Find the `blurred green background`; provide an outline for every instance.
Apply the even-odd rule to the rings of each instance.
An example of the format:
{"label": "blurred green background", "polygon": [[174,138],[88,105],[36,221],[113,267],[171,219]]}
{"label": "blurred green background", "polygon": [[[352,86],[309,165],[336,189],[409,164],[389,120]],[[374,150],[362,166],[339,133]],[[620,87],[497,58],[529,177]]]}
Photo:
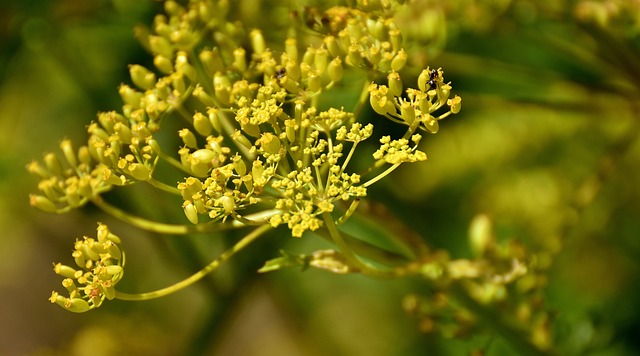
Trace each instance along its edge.
{"label": "blurred green background", "polygon": [[[421,1],[402,15],[404,30],[417,40],[413,63],[443,68],[456,93],[464,98],[461,114],[441,122],[441,132],[423,140],[429,161],[402,169],[373,190],[372,201],[385,203],[391,212],[434,246],[448,249],[454,257],[469,257],[466,238],[469,221],[479,212],[491,216],[499,239],[517,238],[550,262],[545,303],[554,316],[553,333],[562,354],[599,355],[635,355],[640,353],[640,178],[639,101],[640,75],[639,6],[629,1]],[[191,274],[217,255],[224,244],[215,238],[197,237],[176,238],[154,236],[118,223],[89,207],[63,216],[47,215],[28,207],[28,194],[35,191],[36,178],[28,176],[24,165],[55,149],[63,137],[82,142],[85,128],[98,112],[121,107],[117,86],[128,81],[128,63],[150,64],[150,59],[133,36],[135,24],[149,24],[162,4],[150,1],[102,0],[36,0],[0,4],[0,273],[1,316],[0,355],[182,355],[461,355],[485,346],[491,355],[514,354],[505,341],[482,336],[459,342],[422,334],[400,306],[403,295],[417,290],[413,281],[377,281],[358,276],[337,276],[318,271],[287,270],[261,276],[254,273],[266,259],[276,257],[279,247],[303,253],[323,245],[314,240],[275,236],[246,251],[206,281],[169,297],[143,303],[114,301],[93,312],[76,316],[48,303],[47,298],[60,282],[52,271],[52,262],[68,261],[73,239],[95,233],[96,221],[105,222],[126,241],[128,267],[122,290],[142,292],[165,286]],[[137,190],[127,208],[165,219],[163,201],[151,191]],[[608,12],[591,12],[583,3],[605,4]]]}

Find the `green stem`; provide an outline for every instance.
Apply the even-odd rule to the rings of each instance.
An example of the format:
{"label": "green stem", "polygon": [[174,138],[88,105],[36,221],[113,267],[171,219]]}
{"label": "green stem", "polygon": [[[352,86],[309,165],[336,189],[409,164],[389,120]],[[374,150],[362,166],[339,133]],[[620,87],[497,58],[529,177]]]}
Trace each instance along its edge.
{"label": "green stem", "polygon": [[402,276],[402,270],[398,269],[386,270],[381,270],[374,267],[361,260],[348,245],[337,228],[330,213],[324,212],[322,215],[326,226],[329,233],[334,242],[347,261],[361,273],[368,276],[380,278],[390,278]]}
{"label": "green stem", "polygon": [[271,225],[263,225],[253,230],[239,241],[232,247],[199,271],[185,279],[168,287],[151,292],[136,294],[132,294],[116,291],[116,298],[123,300],[138,301],[153,299],[161,297],[176,292],[189,286],[198,281],[210,273],[216,270],[221,264],[225,262],[238,252],[247,246],[271,228]]}
{"label": "green stem", "polygon": [[217,232],[231,229],[244,227],[245,225],[235,221],[227,224],[213,223],[193,225],[169,224],[153,221],[132,215],[106,202],[99,196],[92,197],[92,202],[103,211],[123,221],[139,228],[149,231],[163,234],[178,235],[182,235],[194,233],[206,233]]}
{"label": "green stem", "polygon": [[395,170],[396,168],[400,166],[400,163],[396,163],[390,167],[380,174],[366,182],[363,185],[365,188],[370,186],[386,176]]}
{"label": "green stem", "polygon": [[146,181],[154,187],[166,192],[176,195],[180,195],[180,190],[173,186],[171,186],[152,177]]}

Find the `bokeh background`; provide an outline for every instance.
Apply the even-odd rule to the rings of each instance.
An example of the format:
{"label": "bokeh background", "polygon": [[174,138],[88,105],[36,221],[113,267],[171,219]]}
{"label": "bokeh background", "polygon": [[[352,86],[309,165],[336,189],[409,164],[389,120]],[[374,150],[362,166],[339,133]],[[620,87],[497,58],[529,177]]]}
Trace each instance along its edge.
{"label": "bokeh background", "polygon": [[[421,0],[401,16],[404,30],[417,41],[412,64],[443,68],[457,95],[463,96],[463,112],[442,122],[440,132],[423,140],[429,161],[401,170],[374,189],[371,201],[385,204],[390,212],[434,246],[447,249],[455,257],[468,257],[467,230],[471,219],[482,212],[492,218],[498,239],[517,238],[549,262],[545,302],[553,317],[553,334],[562,354],[599,355],[635,355],[640,353],[640,152],[639,127],[640,69],[640,6],[637,1]],[[28,194],[35,191],[36,179],[27,175],[25,164],[53,150],[65,136],[80,143],[97,112],[120,108],[117,85],[128,80],[128,63],[150,65],[151,59],[135,39],[134,25],[149,24],[162,5],[153,1],[99,0],[33,0],[0,4],[0,274],[0,355],[198,355],[464,355],[480,347],[495,355],[514,354],[505,341],[482,336],[460,341],[420,333],[416,321],[402,311],[402,296],[417,290],[413,281],[377,281],[358,276],[337,276],[319,271],[286,270],[264,275],[254,273],[266,259],[276,257],[279,248],[305,253],[323,245],[313,240],[276,236],[249,249],[205,281],[169,297],[144,303],[113,301],[93,312],[75,316],[46,301],[60,281],[52,272],[52,262],[68,261],[72,240],[95,232],[96,221],[106,222],[126,241],[128,270],[121,289],[141,292],[159,288],[188,276],[216,256],[226,243],[214,237],[159,237],[120,224],[90,207],[62,216],[47,215],[28,207]],[[176,219],[176,208],[150,190],[128,191],[127,208],[160,219]],[[240,12],[271,5],[268,1],[246,1]]]}

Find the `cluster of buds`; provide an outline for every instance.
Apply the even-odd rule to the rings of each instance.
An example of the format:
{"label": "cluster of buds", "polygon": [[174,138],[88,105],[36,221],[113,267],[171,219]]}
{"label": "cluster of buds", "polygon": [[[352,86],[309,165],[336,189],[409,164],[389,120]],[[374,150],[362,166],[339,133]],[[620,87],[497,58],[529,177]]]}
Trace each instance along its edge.
{"label": "cluster of buds", "polygon": [[57,304],[67,310],[80,313],[99,307],[105,299],[114,299],[116,294],[115,286],[123,276],[123,269],[125,262],[124,252],[120,248],[120,238],[110,232],[106,225],[99,224],[96,239],[88,237],[76,241],[72,255],[75,261],[77,268],[58,263],[54,265],[54,272],[63,277],[62,284],[69,294],[68,298],[53,291],[49,301]]}
{"label": "cluster of buds", "polygon": [[532,341],[537,347],[544,350],[550,346],[549,314],[542,308],[542,290],[547,283],[539,265],[530,260],[531,252],[516,240],[510,240],[503,244],[498,244],[492,230],[491,222],[486,215],[478,215],[471,223],[469,231],[469,241],[471,249],[475,255],[475,259],[450,259],[445,251],[434,253],[426,260],[419,264],[420,274],[440,287],[440,292],[424,298],[413,293],[405,298],[404,307],[408,313],[418,318],[421,330],[429,333],[436,332],[447,337],[464,338],[480,326],[472,312],[463,305],[454,302],[450,295],[453,285],[458,285],[477,304],[498,308],[501,315],[511,318],[510,323],[521,325],[523,330],[528,330]]}

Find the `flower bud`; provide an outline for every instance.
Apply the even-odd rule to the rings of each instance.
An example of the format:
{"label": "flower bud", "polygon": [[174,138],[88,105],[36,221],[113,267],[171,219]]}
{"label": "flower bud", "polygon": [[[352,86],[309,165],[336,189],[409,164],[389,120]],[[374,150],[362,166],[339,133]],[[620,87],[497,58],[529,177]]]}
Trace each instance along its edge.
{"label": "flower bud", "polygon": [[77,166],[77,160],[73,147],[72,143],[69,139],[65,139],[60,143],[60,147],[66,160],[72,168]]}
{"label": "flower bud", "polygon": [[262,174],[264,173],[264,168],[263,163],[259,160],[254,160],[252,166],[252,174],[254,182],[259,183],[257,182],[262,182],[263,180]]}
{"label": "flower bud", "polygon": [[145,181],[149,179],[150,179],[150,175],[151,173],[150,169],[145,165],[140,163],[132,163],[128,165],[129,173],[130,173],[132,177],[138,180]]}
{"label": "flower bud", "polygon": [[242,131],[238,130],[237,130],[232,134],[231,138],[235,141],[243,146],[248,149],[252,149],[253,145],[242,133]]}
{"label": "flower bud", "polygon": [[321,90],[321,77],[318,71],[316,70],[312,70],[308,73],[307,80],[307,89],[313,92],[316,92]]}
{"label": "flower bud", "polygon": [[335,58],[329,63],[328,68],[328,75],[332,82],[338,82],[342,79],[343,75],[343,71],[342,62],[340,58]]}
{"label": "flower bud", "polygon": [[224,71],[224,63],[220,55],[218,47],[211,50],[207,49],[200,51],[199,58],[201,62],[210,75],[220,71]]}
{"label": "flower bud", "polygon": [[58,209],[54,203],[46,197],[40,195],[36,195],[32,194],[28,197],[30,197],[30,205],[39,209],[45,212],[54,213],[58,211]]}
{"label": "flower bud", "polygon": [[286,77],[280,78],[281,81],[285,78],[287,77],[294,81],[296,81],[300,79],[301,71],[300,73],[300,68],[297,62],[293,60],[287,60],[285,64],[285,69]]}
{"label": "flower bud", "polygon": [[188,220],[193,224],[198,224],[198,220],[199,218],[198,213],[196,208],[191,201],[186,201],[183,205],[183,209]]}
{"label": "flower bud", "polygon": [[266,49],[266,43],[261,31],[257,29],[255,29],[250,32],[249,36],[251,41],[252,48],[254,53],[259,54],[263,53]]}
{"label": "flower bud", "polygon": [[55,154],[51,153],[47,153],[44,157],[44,161],[49,171],[56,175],[62,175],[62,166],[58,158]]}
{"label": "flower bud", "polygon": [[75,275],[77,271],[73,268],[65,265],[60,264],[62,263],[58,263],[54,265],[54,272],[59,275],[68,278],[74,278]]}
{"label": "flower bud", "polygon": [[233,52],[233,66],[242,73],[244,73],[247,69],[246,52],[244,48],[240,47],[237,47]]}
{"label": "flower bud", "polygon": [[328,62],[328,55],[329,55],[328,51],[324,48],[318,48],[316,51],[314,59],[314,64],[315,68],[319,73],[323,73],[326,70]]}
{"label": "flower bud", "polygon": [[403,88],[403,84],[400,76],[398,72],[393,71],[387,76],[388,82],[388,86],[389,90],[388,92],[390,95],[398,97],[402,95]]}
{"label": "flower bud", "polygon": [[91,309],[90,304],[89,306],[88,302],[83,299],[79,298],[74,298],[70,299],[64,298],[66,299],[62,305],[61,306],[69,311],[77,313],[80,313],[85,312]]}
{"label": "flower bud", "polygon": [[152,52],[157,55],[160,55],[168,59],[173,58],[173,53],[174,49],[170,42],[166,38],[159,36],[153,36],[153,35],[149,37],[149,45]]}
{"label": "flower bud", "polygon": [[311,66],[314,62],[316,50],[312,47],[308,47],[303,55],[303,57],[301,63],[302,64],[303,63],[309,66]]}
{"label": "flower bud", "polygon": [[246,164],[240,155],[237,155],[233,157],[233,161],[234,169],[238,175],[243,176],[246,174],[247,170]]}
{"label": "flower bud", "polygon": [[332,57],[337,57],[342,54],[341,53],[339,45],[334,36],[328,35],[330,36],[326,36],[323,40],[324,45],[327,50]]}
{"label": "flower bud", "polygon": [[119,93],[122,99],[125,104],[130,106],[135,109],[140,108],[140,102],[143,97],[143,93],[138,92],[133,89],[126,84],[122,84],[119,88]]}
{"label": "flower bud", "polygon": [[198,83],[192,93],[192,95],[198,99],[204,106],[208,107],[212,107],[216,104],[215,103],[212,97],[204,90]]}
{"label": "flower bud", "polygon": [[410,124],[414,121],[416,117],[415,114],[415,110],[411,103],[407,101],[403,101],[400,107],[401,115],[402,119],[408,124]]}
{"label": "flower bud", "polygon": [[235,210],[235,202],[233,198],[229,196],[225,195],[219,199],[219,200],[225,211],[225,214],[228,215],[232,214]]}
{"label": "flower bud", "polygon": [[399,51],[401,49],[403,38],[402,40],[402,35],[401,31],[397,29],[389,30],[390,42],[392,46],[392,50],[395,52]]}
{"label": "flower bud", "polygon": [[447,105],[450,106],[451,109],[451,113],[456,114],[460,111],[461,107],[461,98],[457,95],[453,97],[455,98],[449,99],[447,101]]}
{"label": "flower bud", "polygon": [[184,145],[190,148],[195,149],[199,146],[197,146],[197,141],[195,135],[189,129],[185,128],[178,131],[179,136],[183,141]]}
{"label": "flower bud", "polygon": [[280,141],[278,137],[269,132],[265,132],[260,138],[257,143],[259,143],[262,149],[266,152],[271,154],[275,154],[279,153],[281,145]]}
{"label": "flower bud", "polygon": [[437,133],[439,129],[439,124],[437,120],[436,120],[432,117],[428,118],[430,119],[425,120],[424,125],[425,128],[431,133]]}
{"label": "flower bud", "polygon": [[50,172],[41,165],[40,162],[36,161],[31,161],[27,166],[27,171],[31,174],[35,174],[44,179],[48,178],[52,177],[51,176]]}
{"label": "flower bud", "polygon": [[492,231],[492,224],[487,215],[480,214],[474,217],[470,225],[468,234],[471,247],[472,250],[476,256],[483,256],[488,249],[495,243]]}
{"label": "flower bud", "polygon": [[285,40],[285,52],[292,61],[297,62],[298,60],[298,55],[297,40],[294,38],[289,38]]}
{"label": "flower bud", "polygon": [[135,64],[129,66],[129,70],[132,81],[137,87],[141,89],[146,90],[150,89],[154,87],[156,82],[156,77],[154,73],[150,71],[146,68],[140,65]]}
{"label": "flower bud", "polygon": [[408,57],[407,53],[403,49],[399,50],[396,55],[393,59],[391,63],[391,69],[395,71],[400,71],[405,65],[407,61]]}
{"label": "flower bud", "polygon": [[347,58],[349,64],[356,67],[360,66],[363,62],[363,60],[362,55],[360,51],[360,47],[356,44],[351,44],[350,46],[349,44]]}
{"label": "flower bud", "polygon": [[114,124],[114,130],[117,135],[119,139],[122,143],[130,144],[132,139],[132,135],[131,130],[126,124],[121,123],[117,122],[119,123]]}
{"label": "flower bud", "polygon": [[153,60],[154,64],[158,70],[165,74],[168,74],[173,72],[173,64],[170,59],[162,55],[156,55]]}
{"label": "flower bud", "polygon": [[193,124],[194,128],[199,134],[203,136],[207,136],[211,134],[213,129],[213,128],[210,121],[209,122],[209,118],[202,114],[203,113],[196,112],[193,117]]}

